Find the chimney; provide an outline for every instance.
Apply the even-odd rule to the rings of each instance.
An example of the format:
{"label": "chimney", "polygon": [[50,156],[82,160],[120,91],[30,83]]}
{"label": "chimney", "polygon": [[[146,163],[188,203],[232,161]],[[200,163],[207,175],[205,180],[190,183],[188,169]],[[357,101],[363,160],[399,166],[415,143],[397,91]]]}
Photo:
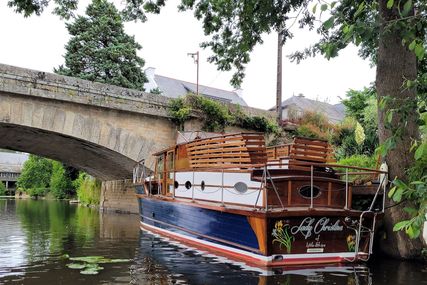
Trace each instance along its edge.
{"label": "chimney", "polygon": [[153,67],[149,67],[145,69],[144,72],[147,78],[148,82],[147,81],[144,85],[145,92],[150,92],[150,90],[158,88],[158,86],[156,82],[155,81],[155,68]]}
{"label": "chimney", "polygon": [[149,67],[144,70],[146,71],[144,71],[147,78],[149,81],[150,79],[154,80],[155,70],[155,68],[153,67]]}
{"label": "chimney", "polygon": [[304,98],[305,97],[301,92],[300,94],[299,92],[298,97]]}

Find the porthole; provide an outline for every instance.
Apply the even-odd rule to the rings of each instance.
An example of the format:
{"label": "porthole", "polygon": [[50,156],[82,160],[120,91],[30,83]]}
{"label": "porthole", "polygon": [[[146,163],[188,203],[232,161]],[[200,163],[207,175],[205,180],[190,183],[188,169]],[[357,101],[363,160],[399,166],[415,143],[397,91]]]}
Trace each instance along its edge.
{"label": "porthole", "polygon": [[201,188],[202,191],[205,190],[205,181],[201,181],[201,186],[200,184]]}
{"label": "porthole", "polygon": [[186,189],[190,189],[192,187],[192,183],[190,181],[186,181],[185,183],[185,187]]}
{"label": "porthole", "polygon": [[176,190],[179,186],[179,185],[178,181],[174,181],[174,187]]}
{"label": "porthole", "polygon": [[[309,199],[311,198],[311,186],[309,185],[303,185],[299,190],[299,194],[303,197]],[[313,186],[313,198],[316,198],[320,196],[321,192],[320,188],[316,186]]]}
{"label": "porthole", "polygon": [[243,182],[237,182],[236,184],[235,182],[234,188],[237,192],[242,193],[243,193],[247,192],[248,188],[247,184]]}

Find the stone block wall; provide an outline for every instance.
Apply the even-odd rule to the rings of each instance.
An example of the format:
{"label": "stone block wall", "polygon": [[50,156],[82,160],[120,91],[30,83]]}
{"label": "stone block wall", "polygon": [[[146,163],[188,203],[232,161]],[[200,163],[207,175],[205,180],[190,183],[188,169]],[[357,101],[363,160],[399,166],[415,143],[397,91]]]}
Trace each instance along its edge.
{"label": "stone block wall", "polygon": [[131,180],[116,180],[114,181],[106,181],[102,182],[100,204],[100,209],[108,211],[112,211],[122,213],[139,214],[137,197],[136,199],[134,188]]}

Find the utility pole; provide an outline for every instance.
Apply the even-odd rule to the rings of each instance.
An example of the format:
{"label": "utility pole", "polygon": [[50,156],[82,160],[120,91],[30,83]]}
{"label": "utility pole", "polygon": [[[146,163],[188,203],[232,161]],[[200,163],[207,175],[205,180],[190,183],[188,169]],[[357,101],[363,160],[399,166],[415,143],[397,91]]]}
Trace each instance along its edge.
{"label": "utility pole", "polygon": [[278,34],[277,59],[277,75],[276,96],[276,104],[277,120],[279,124],[280,125],[282,121],[282,54],[283,38],[279,30]]}
{"label": "utility pole", "polygon": [[199,51],[198,51],[194,53],[187,53],[187,55],[192,57],[197,66],[196,85],[196,95],[199,95]]}

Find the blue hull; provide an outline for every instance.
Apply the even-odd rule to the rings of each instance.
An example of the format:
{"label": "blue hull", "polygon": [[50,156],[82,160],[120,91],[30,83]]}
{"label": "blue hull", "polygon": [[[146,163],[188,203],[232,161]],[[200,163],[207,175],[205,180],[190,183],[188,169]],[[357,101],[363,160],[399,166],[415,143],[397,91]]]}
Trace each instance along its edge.
{"label": "blue hull", "polygon": [[202,240],[259,254],[259,247],[257,238],[248,221],[246,216],[207,209],[188,205],[148,198],[138,198],[140,207],[141,221],[146,224],[175,233]]}

